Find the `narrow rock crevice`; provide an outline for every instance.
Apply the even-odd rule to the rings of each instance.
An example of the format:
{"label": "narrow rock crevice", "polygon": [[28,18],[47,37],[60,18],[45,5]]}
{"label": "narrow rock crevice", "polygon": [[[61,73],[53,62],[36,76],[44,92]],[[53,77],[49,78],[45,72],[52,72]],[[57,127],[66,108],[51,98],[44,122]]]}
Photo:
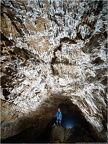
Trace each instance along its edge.
{"label": "narrow rock crevice", "polygon": [[56,57],[56,53],[59,49],[60,52],[62,49],[62,44],[61,44],[56,48],[54,49],[53,53],[53,57],[51,61],[51,67],[53,75],[56,75],[57,73],[57,71],[55,71],[53,66],[56,62],[57,56]]}
{"label": "narrow rock crevice", "polygon": [[74,40],[67,37],[62,38],[60,39],[60,43],[64,42],[63,43],[73,44],[77,44],[78,43]]}

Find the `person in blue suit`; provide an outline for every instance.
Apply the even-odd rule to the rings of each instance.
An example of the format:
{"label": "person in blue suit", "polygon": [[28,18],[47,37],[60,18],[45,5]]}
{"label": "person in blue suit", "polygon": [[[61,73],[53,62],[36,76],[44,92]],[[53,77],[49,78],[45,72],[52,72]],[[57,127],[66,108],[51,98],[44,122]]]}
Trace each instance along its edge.
{"label": "person in blue suit", "polygon": [[57,125],[61,125],[62,117],[62,113],[59,107],[58,110],[56,113],[56,123]]}

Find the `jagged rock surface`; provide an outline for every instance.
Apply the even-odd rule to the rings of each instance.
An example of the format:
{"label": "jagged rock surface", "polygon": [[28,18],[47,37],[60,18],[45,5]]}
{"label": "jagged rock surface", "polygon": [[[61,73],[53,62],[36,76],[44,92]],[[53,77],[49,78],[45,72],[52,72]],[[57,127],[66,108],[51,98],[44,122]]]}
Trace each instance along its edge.
{"label": "jagged rock surface", "polygon": [[62,142],[67,143],[73,142],[71,143],[80,142],[93,142],[95,141],[93,136],[86,131],[79,125],[77,125],[72,128],[66,128],[64,129],[63,127],[54,125],[52,126],[51,135],[50,142],[53,143],[64,143]]}
{"label": "jagged rock surface", "polygon": [[16,134],[28,127],[37,126],[37,130],[41,128],[44,129],[50,119],[54,116],[57,106],[62,102],[66,103],[66,99],[71,100],[72,104],[78,106],[84,116],[91,125],[91,130],[102,139],[105,139],[106,129],[106,105],[107,101],[106,97],[107,73],[106,75],[107,65],[106,59],[107,47],[107,30],[106,32],[107,24],[107,1],[78,1],[46,0],[39,1],[37,0],[32,1],[28,0],[23,1],[9,0],[2,0],[1,5],[1,57],[0,59],[2,64],[1,79],[1,105],[2,109],[1,118],[1,136],[3,139]]}

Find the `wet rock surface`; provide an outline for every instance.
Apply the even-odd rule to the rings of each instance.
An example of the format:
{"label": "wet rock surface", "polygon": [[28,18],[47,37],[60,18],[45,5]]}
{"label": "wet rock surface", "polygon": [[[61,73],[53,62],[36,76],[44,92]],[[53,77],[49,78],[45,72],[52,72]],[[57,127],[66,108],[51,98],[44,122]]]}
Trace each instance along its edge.
{"label": "wet rock surface", "polygon": [[30,127],[35,126],[37,127],[37,132],[40,128],[43,131],[48,123],[55,114],[57,107],[62,103],[68,103],[68,100],[71,101],[71,105],[74,105],[79,108],[85,118],[91,126],[90,127],[95,136],[104,141],[106,140],[106,133],[107,129],[106,125],[107,121],[107,100],[106,96],[107,90],[107,57],[106,59],[107,49],[107,1],[77,1],[47,0],[37,1],[39,0],[31,1],[27,0],[23,1],[9,0],[1,0],[1,26],[0,30],[1,34],[1,55],[0,59],[1,63],[1,88],[0,92],[1,102],[1,138],[4,139],[17,134],[23,130]]}

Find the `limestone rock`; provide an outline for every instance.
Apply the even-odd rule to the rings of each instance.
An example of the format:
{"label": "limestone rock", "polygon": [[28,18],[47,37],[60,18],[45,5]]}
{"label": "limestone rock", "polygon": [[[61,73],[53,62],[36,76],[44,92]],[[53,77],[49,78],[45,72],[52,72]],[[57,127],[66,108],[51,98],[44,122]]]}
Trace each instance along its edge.
{"label": "limestone rock", "polygon": [[[1,137],[6,138],[21,132],[25,128],[30,127],[33,125],[41,127],[41,122],[46,126],[48,122],[55,114],[57,107],[68,99],[71,100],[71,104],[77,106],[83,114],[83,115],[91,126],[91,131],[101,139],[106,139],[102,136],[106,134],[106,115],[107,100],[106,95],[107,91],[106,89],[107,85],[106,81],[107,73],[107,60],[106,56],[107,48],[107,1],[83,1],[47,0],[49,1],[44,0],[40,1],[36,0],[27,0],[23,1],[17,0],[2,0],[1,3],[1,55],[0,60],[2,65],[1,78],[1,104],[2,126]],[[21,126],[25,123],[24,127]]]}
{"label": "limestone rock", "polygon": [[64,142],[65,132],[63,127],[59,126],[53,125],[51,133],[52,139],[51,137],[52,141],[50,142],[56,143],[60,143]]}
{"label": "limestone rock", "polygon": [[76,125],[75,127],[71,128],[66,128],[64,129],[63,127],[54,125],[52,126],[51,135],[51,142],[54,143],[68,143],[73,142],[71,143],[78,142],[94,142],[95,140],[93,136],[82,128],[80,125]]}

